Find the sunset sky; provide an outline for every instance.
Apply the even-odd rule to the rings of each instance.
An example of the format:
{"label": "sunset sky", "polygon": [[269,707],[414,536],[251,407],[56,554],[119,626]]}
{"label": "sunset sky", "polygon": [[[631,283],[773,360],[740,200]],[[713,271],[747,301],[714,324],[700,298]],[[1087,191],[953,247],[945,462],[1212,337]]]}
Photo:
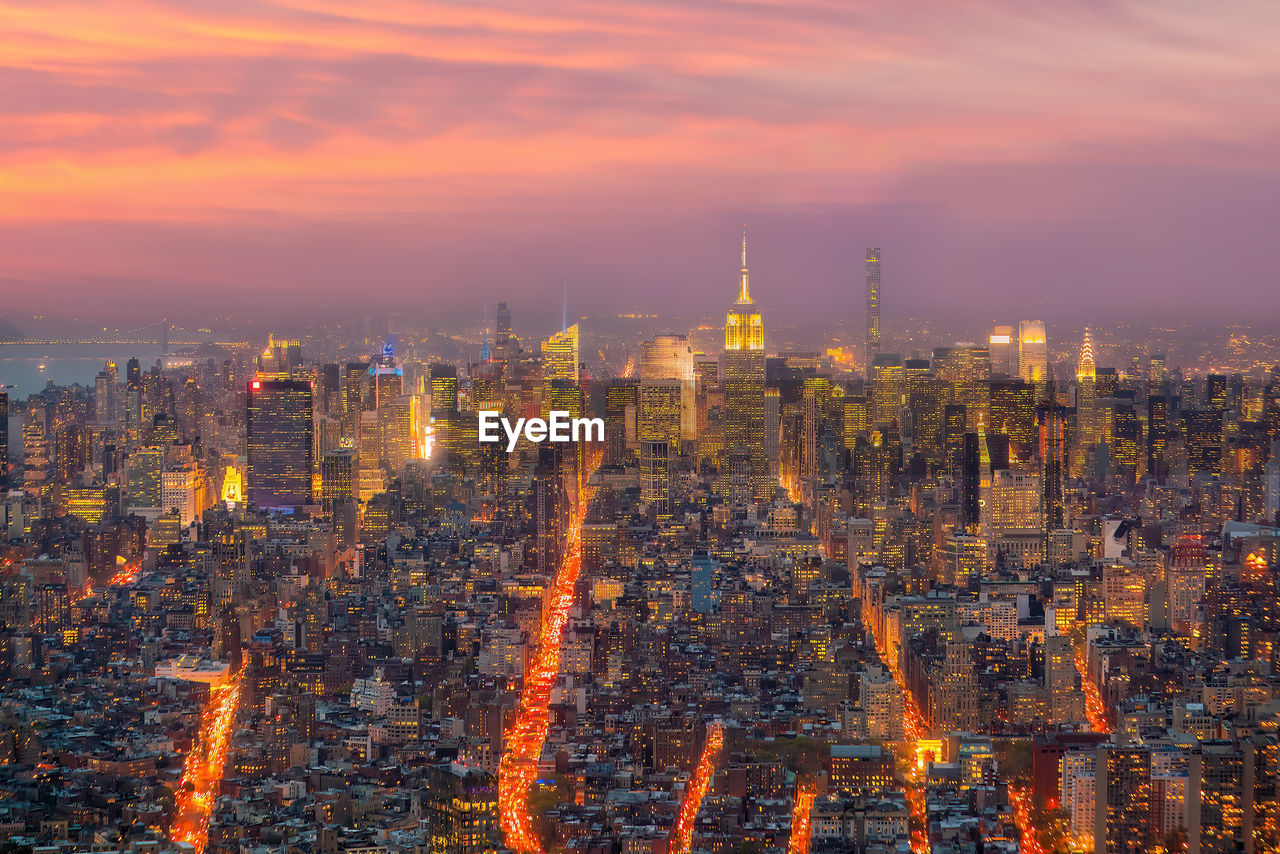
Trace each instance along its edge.
{"label": "sunset sky", "polygon": [[1280,3],[915,0],[449,3],[365,0],[0,1],[0,316],[93,311],[114,318],[197,315],[208,307],[300,307],[329,314],[450,307],[466,313],[504,298],[529,315],[558,304],[564,278],[583,313],[619,307],[713,313],[733,297],[740,223],[749,223],[755,295],[763,307],[791,320],[861,313],[861,258],[867,244],[884,248],[885,318],[956,313],[975,318],[1067,315],[1088,320],[1169,316],[1280,318],[1276,225],[1280,222]]}

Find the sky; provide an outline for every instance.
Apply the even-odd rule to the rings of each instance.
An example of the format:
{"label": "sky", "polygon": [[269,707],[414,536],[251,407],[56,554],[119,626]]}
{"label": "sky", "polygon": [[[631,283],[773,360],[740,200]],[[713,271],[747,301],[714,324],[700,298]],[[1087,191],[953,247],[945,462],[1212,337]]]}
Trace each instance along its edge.
{"label": "sky", "polygon": [[1280,212],[1280,5],[1273,2],[921,0],[413,2],[406,0],[0,0],[0,314],[18,325],[33,312],[141,322],[234,309],[311,316],[452,311],[478,316],[484,300],[554,317],[566,281],[576,314],[628,309],[715,316],[735,295],[740,229],[747,223],[754,294],[764,310],[790,322],[861,321],[863,249],[882,247],[886,326],[911,316],[1104,320],[1187,316],[1280,320],[1275,230]]}

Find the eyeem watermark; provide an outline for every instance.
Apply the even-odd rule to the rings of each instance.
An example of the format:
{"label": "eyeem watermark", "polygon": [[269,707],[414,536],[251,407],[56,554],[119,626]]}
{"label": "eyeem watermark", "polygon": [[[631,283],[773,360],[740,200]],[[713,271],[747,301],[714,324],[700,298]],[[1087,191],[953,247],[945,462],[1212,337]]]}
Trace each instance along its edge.
{"label": "eyeem watermark", "polygon": [[551,442],[604,441],[605,427],[603,418],[584,418],[572,417],[568,411],[552,410],[548,419],[536,418],[518,418],[513,425],[500,411],[482,410],[478,412],[478,438],[481,443],[494,443],[502,441],[499,428],[506,437],[508,454],[513,452],[521,435],[532,443]]}

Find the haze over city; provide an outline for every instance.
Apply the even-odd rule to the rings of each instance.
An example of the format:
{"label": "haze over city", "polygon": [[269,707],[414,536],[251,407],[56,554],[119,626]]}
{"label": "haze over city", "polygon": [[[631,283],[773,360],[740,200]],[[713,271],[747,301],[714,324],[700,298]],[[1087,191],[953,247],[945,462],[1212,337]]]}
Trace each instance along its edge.
{"label": "haze over city", "polygon": [[1274,97],[1280,10],[1266,2],[1153,4],[636,2],[505,5],[496,3],[112,2],[0,2],[0,278],[13,304],[52,316],[94,310],[104,322],[124,321],[142,299],[182,322],[215,308],[340,318],[354,305],[477,315],[480,298],[528,297],[556,302],[566,276],[584,314],[679,302],[693,316],[713,313],[733,267],[738,225],[749,222],[759,294],[788,295],[769,308],[777,321],[801,320],[813,304],[853,314],[862,247],[882,245],[899,313],[990,320],[995,304],[1012,302],[1038,316],[1170,318],[1191,310],[1208,319],[1276,317],[1272,228],[1280,195],[1275,159],[1280,104]]}

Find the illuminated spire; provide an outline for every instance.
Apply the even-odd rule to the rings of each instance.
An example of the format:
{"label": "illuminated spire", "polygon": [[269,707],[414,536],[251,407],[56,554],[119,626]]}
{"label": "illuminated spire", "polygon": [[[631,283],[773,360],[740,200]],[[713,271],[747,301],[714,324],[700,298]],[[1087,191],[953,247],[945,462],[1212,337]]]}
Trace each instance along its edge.
{"label": "illuminated spire", "polygon": [[741,263],[740,274],[741,272],[740,295],[738,299],[738,304],[747,305],[753,302],[749,293],[749,273],[747,263],[747,242],[746,227],[744,222],[742,238]]}
{"label": "illuminated spire", "polygon": [[749,292],[749,275],[746,253],[746,233],[744,224],[742,242],[740,294],[738,298],[727,314],[725,345],[726,351],[750,350],[764,350],[763,326],[760,313]]}
{"label": "illuminated spire", "polygon": [[567,299],[567,276],[565,276],[563,282],[562,324],[562,331],[567,331],[569,326],[567,320],[568,316]]}
{"label": "illuminated spire", "polygon": [[1091,336],[1087,326],[1084,332],[1084,337],[1079,360],[1077,375],[1079,381],[1088,380],[1092,381],[1096,379],[1096,373]]}

